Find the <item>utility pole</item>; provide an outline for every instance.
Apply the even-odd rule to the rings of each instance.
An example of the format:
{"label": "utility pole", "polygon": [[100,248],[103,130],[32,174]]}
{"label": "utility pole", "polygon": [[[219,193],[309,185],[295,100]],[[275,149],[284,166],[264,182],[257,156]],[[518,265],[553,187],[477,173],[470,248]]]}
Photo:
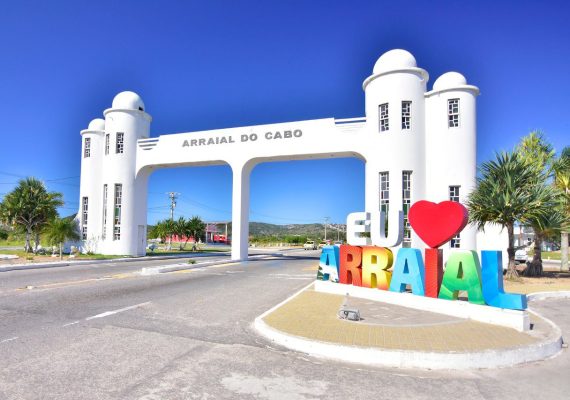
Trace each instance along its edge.
{"label": "utility pole", "polygon": [[170,218],[173,222],[174,214],[174,210],[176,206],[176,201],[180,193],[174,192],[167,192],[166,194],[168,195],[171,203],[170,206]]}
{"label": "utility pole", "polygon": [[325,222],[324,226],[325,230],[325,234],[324,239],[326,242],[327,238],[327,224],[330,219],[330,217],[325,217],[324,220]]}
{"label": "utility pole", "polygon": [[[176,201],[180,193],[174,192],[169,192],[165,193],[169,196],[170,202],[170,219],[172,223],[174,219],[174,210],[176,206]],[[169,235],[169,237],[167,249],[171,251],[172,235],[172,231]]]}

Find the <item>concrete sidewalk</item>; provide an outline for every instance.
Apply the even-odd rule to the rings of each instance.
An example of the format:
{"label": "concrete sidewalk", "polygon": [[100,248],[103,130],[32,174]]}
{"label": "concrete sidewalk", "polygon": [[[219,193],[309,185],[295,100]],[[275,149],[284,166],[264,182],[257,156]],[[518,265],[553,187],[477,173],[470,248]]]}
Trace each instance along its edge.
{"label": "concrete sidewalk", "polygon": [[[546,358],[558,352],[561,346],[560,331],[549,321],[531,313],[532,330],[526,334],[512,329],[373,301],[317,292],[310,287],[256,320],[256,328],[266,337],[288,347],[303,351],[302,343],[313,343],[313,347],[307,346],[307,352],[319,356],[359,362],[358,357],[352,359],[338,355],[355,354],[354,349],[365,350],[378,356],[377,364],[397,366],[439,368],[480,368],[511,365],[516,363]],[[357,323],[337,318],[338,309],[347,301],[350,308],[358,308],[363,319]],[[423,362],[407,364],[406,357],[410,360],[433,358],[436,362],[431,366]],[[311,349],[318,349],[321,343],[324,352]]]}

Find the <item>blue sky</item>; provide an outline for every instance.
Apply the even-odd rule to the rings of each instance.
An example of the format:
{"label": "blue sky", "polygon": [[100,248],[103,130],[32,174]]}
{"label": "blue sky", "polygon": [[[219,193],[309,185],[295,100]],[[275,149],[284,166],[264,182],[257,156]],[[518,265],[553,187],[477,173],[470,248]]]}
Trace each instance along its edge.
{"label": "blue sky", "polygon": [[[522,136],[534,129],[542,129],[557,150],[570,143],[570,50],[570,7],[565,1],[349,1],[96,1],[31,1],[3,2],[0,17],[0,118],[0,198],[14,187],[19,177],[32,175],[45,180],[49,189],[63,192],[66,203],[59,213],[69,216],[78,208],[81,145],[79,131],[109,107],[115,94],[126,89],[140,93],[152,118],[151,135],[329,117],[343,118],[363,115],[364,96],[361,86],[379,55],[393,48],[406,48],[430,74],[429,88],[444,71],[457,70],[482,90],[478,103],[478,162],[491,158],[496,150],[510,150]],[[327,215],[334,222],[343,222],[349,212],[364,209],[364,165],[356,159],[264,163],[253,170],[250,220],[287,224],[322,221]],[[149,224],[168,215],[166,191],[181,192],[176,215],[199,215],[206,220],[227,220],[231,218],[231,175],[228,167],[162,169],[151,176],[149,191]],[[330,180],[337,187],[334,198],[330,194]]]}

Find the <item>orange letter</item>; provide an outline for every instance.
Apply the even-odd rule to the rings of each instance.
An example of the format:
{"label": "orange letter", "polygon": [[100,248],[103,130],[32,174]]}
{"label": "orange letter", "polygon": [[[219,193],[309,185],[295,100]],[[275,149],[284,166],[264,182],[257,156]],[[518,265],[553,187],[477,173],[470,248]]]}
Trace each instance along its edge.
{"label": "orange letter", "polygon": [[360,247],[347,245],[340,245],[340,271],[339,282],[345,284],[352,284],[355,286],[362,286],[362,274],[361,267],[362,251]]}

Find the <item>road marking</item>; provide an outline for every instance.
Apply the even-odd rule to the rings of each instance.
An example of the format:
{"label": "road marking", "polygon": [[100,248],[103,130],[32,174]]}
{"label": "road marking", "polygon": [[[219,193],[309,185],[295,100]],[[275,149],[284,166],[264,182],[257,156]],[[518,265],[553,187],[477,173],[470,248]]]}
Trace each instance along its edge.
{"label": "road marking", "polygon": [[19,338],[20,337],[13,337],[11,338],[5,339],[1,341],[0,340],[0,344],[3,343],[15,340]]}
{"label": "road marking", "polygon": [[98,318],[102,318],[105,317],[119,313],[133,309],[144,306],[145,305],[150,304],[150,302],[144,302],[146,303],[142,303],[112,311],[108,311],[97,315],[85,318],[86,321]]}
{"label": "road marking", "polygon": [[77,324],[81,321],[76,321],[74,322],[73,322],[62,325],[62,327],[65,327]]}
{"label": "road marking", "polygon": [[27,286],[23,288],[17,288],[16,291],[25,291],[35,289],[41,289],[58,288],[70,286],[78,285],[86,283],[117,279],[123,279],[136,276],[134,273],[121,273],[119,274],[111,275],[107,275],[102,277],[71,281],[58,282],[46,284],[35,286]]}
{"label": "road marking", "polygon": [[314,276],[309,277],[311,278],[307,277],[284,277],[285,280],[306,280],[312,278],[314,278]]}

